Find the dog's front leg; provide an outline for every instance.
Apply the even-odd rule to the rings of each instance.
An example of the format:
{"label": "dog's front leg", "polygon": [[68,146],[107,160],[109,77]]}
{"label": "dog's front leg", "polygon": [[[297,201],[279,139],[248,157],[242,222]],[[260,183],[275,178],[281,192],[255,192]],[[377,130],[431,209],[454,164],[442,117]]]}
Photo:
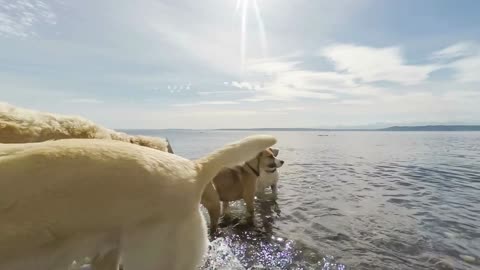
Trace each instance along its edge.
{"label": "dog's front leg", "polygon": [[254,217],[254,206],[255,192],[255,188],[254,188],[250,190],[245,190],[244,196],[244,200],[246,204],[247,214],[248,221],[251,223],[253,223]]}
{"label": "dog's front leg", "polygon": [[230,213],[229,202],[227,201],[223,201],[222,204],[222,215],[229,215]]}
{"label": "dog's front leg", "polygon": [[271,185],[272,193],[275,197],[277,196],[277,192],[278,188],[277,189],[277,184],[273,184]]}

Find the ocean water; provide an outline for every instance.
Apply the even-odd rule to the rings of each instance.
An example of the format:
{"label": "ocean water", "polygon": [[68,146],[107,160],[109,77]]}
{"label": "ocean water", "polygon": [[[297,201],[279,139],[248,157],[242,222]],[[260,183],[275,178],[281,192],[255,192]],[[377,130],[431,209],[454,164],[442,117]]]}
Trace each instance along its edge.
{"label": "ocean water", "polygon": [[233,205],[234,217],[223,221],[219,236],[212,238],[212,245],[204,269],[460,269],[480,269],[480,132],[304,132],[284,131],[280,132],[250,131],[190,131],[132,130],[128,133],[168,137],[176,154],[192,159],[197,158],[231,141],[256,133],[270,133],[278,138],[279,157],[287,162],[280,170],[279,194],[276,200],[270,194],[256,199],[255,226],[246,225],[243,218],[244,209],[241,201]]}

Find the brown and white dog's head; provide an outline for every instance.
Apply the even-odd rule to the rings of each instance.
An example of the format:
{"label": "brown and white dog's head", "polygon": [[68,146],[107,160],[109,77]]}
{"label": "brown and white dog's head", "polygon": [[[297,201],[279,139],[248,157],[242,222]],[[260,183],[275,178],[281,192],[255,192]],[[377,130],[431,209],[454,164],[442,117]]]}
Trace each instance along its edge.
{"label": "brown and white dog's head", "polygon": [[284,164],[284,161],[277,158],[275,157],[278,155],[279,151],[278,149],[272,148],[268,148],[263,151],[253,160],[248,163],[252,164],[256,164],[256,168],[257,172],[264,171],[268,173],[272,173],[274,172]]}

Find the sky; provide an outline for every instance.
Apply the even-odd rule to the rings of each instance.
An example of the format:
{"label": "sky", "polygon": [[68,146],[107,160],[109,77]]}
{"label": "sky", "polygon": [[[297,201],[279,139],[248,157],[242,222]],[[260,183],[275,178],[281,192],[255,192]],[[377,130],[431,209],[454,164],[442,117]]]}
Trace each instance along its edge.
{"label": "sky", "polygon": [[401,1],[371,0],[140,0],[0,0],[0,101],[38,110],[83,116],[111,128],[265,128],[282,127],[299,128],[370,127],[415,124],[480,124],[480,0],[405,0]]}

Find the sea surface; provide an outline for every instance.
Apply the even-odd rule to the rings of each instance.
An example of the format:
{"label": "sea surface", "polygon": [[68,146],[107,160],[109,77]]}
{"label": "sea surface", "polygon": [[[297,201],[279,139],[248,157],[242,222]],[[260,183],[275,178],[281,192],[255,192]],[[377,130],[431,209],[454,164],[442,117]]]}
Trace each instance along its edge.
{"label": "sea surface", "polygon": [[244,205],[240,202],[234,204],[234,217],[223,221],[220,235],[213,239],[204,269],[435,269],[480,269],[480,132],[325,132],[303,131],[192,131],[156,130],[130,130],[129,133],[165,137],[169,139],[176,154],[192,159],[200,157],[228,142],[256,133],[268,133],[278,137],[279,158],[285,160],[285,164],[280,170],[279,193],[276,199],[270,194],[257,198],[255,225],[250,227],[244,220]]}

